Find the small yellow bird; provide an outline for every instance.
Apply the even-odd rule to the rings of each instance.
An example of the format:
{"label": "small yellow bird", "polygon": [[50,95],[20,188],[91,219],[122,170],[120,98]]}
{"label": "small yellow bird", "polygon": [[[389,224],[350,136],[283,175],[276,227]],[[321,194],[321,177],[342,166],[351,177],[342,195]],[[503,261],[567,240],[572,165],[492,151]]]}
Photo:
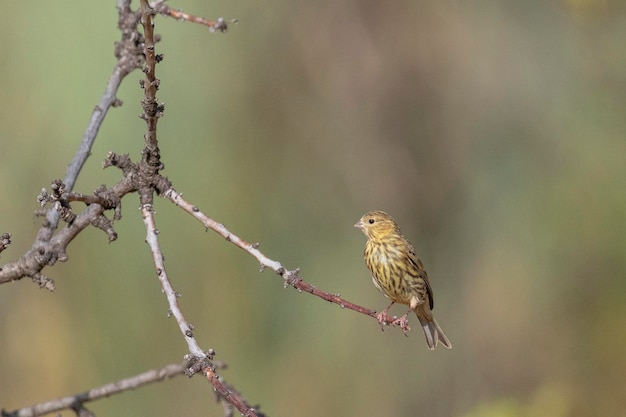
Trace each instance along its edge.
{"label": "small yellow bird", "polygon": [[425,270],[412,245],[403,235],[392,217],[383,211],[371,211],[362,216],[354,226],[362,230],[368,239],[365,246],[364,255],[366,265],[371,272],[374,285],[387,297],[391,299],[391,303],[383,312],[378,314],[377,318],[381,325],[386,322],[389,309],[396,303],[408,305],[410,309],[400,320],[401,326],[406,325],[408,314],[413,310],[417,316],[423,329],[429,349],[433,350],[439,342],[448,349],[452,347],[448,339],[433,317],[432,310],[434,306],[432,290]]}

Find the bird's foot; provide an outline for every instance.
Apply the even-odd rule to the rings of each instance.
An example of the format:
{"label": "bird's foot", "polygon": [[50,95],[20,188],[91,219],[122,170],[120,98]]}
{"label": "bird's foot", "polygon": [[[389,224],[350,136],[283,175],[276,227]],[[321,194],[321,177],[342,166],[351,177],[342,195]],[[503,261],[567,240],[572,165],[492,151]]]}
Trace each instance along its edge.
{"label": "bird's foot", "polygon": [[391,308],[394,304],[394,302],[391,302],[387,308],[383,311],[382,312],[375,315],[376,318],[381,327],[381,330],[384,331],[384,326],[388,326],[394,322],[397,318],[395,316],[392,318],[389,317],[388,313]]}
{"label": "bird's foot", "polygon": [[375,315],[376,318],[378,322],[381,327],[381,330],[384,331],[385,326],[388,326],[393,323],[393,322],[395,318],[390,318],[386,309],[382,312]]}
{"label": "bird's foot", "polygon": [[383,331],[384,331],[385,326],[399,326],[405,336],[408,336],[407,332],[411,330],[410,325],[409,327],[408,313],[398,318],[397,316],[389,316],[388,312],[389,311],[385,310],[375,316]]}
{"label": "bird's foot", "polygon": [[401,329],[404,335],[408,337],[408,333],[411,329],[409,325],[408,314],[408,313],[395,320],[393,324],[395,325],[397,324]]}

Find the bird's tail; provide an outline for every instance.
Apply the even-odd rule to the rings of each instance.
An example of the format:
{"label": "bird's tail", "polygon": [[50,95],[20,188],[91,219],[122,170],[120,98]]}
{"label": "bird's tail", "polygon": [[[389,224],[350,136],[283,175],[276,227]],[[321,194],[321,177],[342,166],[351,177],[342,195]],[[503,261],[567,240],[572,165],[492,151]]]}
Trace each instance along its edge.
{"label": "bird's tail", "polygon": [[434,318],[430,320],[418,314],[416,309],[416,314],[420,322],[424,332],[427,344],[430,350],[434,350],[438,343],[440,343],[447,348],[451,350],[452,346],[445,334]]}

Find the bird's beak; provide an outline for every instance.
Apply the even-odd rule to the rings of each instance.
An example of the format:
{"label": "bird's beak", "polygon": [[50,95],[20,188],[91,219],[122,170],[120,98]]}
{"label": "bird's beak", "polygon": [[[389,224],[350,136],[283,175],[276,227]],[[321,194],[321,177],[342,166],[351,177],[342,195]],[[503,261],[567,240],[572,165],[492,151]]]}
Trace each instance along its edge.
{"label": "bird's beak", "polygon": [[355,225],[354,223],[354,227],[358,228],[362,230],[363,230],[363,225],[362,221],[358,221]]}

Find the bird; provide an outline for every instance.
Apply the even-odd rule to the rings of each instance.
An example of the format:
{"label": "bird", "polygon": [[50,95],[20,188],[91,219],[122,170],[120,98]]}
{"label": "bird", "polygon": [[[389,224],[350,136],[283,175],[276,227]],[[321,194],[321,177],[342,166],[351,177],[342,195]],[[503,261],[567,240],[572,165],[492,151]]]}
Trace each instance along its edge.
{"label": "bird", "polygon": [[403,235],[398,225],[390,215],[383,211],[370,211],[362,216],[354,226],[362,231],[367,238],[364,253],[365,264],[371,272],[374,285],[387,297],[391,300],[391,304],[381,313],[375,315],[381,326],[389,322],[387,312],[396,303],[408,305],[409,309],[402,318],[394,320],[393,324],[399,324],[404,332],[408,325],[408,315],[412,310],[417,315],[424,332],[429,350],[434,350],[438,343],[451,350],[452,345],[434,318],[432,312],[434,307],[433,292],[426,271],[422,262],[416,254],[412,245]]}

